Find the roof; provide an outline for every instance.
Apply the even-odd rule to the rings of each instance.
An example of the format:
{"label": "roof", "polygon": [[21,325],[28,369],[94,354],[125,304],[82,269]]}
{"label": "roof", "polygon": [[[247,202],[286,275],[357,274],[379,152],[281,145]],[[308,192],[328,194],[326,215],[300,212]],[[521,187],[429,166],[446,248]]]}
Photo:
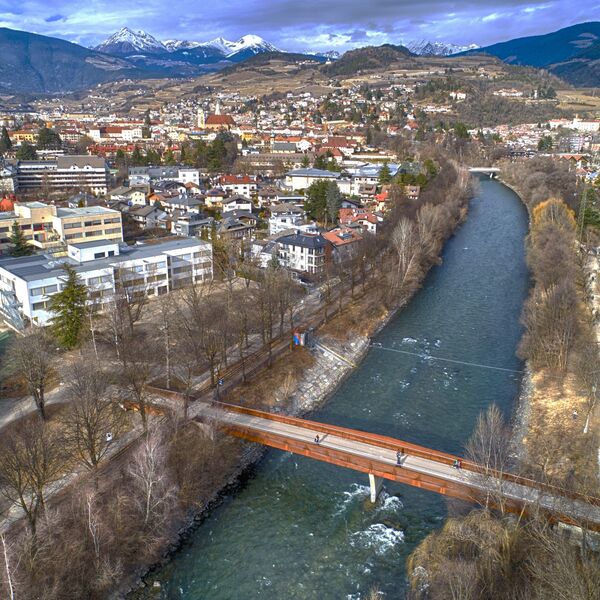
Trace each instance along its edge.
{"label": "roof", "polygon": [[357,231],[346,228],[337,228],[322,234],[325,239],[337,247],[353,243],[361,240],[362,236]]}
{"label": "roof", "polygon": [[83,273],[94,270],[109,269],[121,262],[153,257],[172,250],[197,247],[198,245],[211,246],[208,242],[201,241],[196,238],[179,237],[159,241],[155,243],[132,246],[120,245],[120,254],[112,257],[81,263],[69,258],[53,259],[47,255],[41,254],[18,258],[12,257],[0,258],[0,268],[5,270],[26,281],[34,281],[52,278],[64,275],[63,265],[67,264],[73,267],[75,271]]}
{"label": "roof", "polygon": [[324,248],[327,244],[326,240],[324,239],[322,235],[308,235],[301,233],[296,233],[291,235],[281,237],[276,240],[280,243],[289,245],[315,249]]}
{"label": "roof", "polygon": [[296,206],[288,203],[281,203],[270,208],[271,215],[278,214],[286,214],[290,213],[295,214],[301,214],[299,215],[305,214],[303,210]]}
{"label": "roof", "polygon": [[57,208],[57,216],[62,218],[87,216],[102,215],[112,214],[116,215],[120,215],[119,211],[117,211],[101,206],[87,206],[89,207],[69,208]]}
{"label": "roof", "polygon": [[295,169],[287,172],[285,176],[298,177],[328,178],[337,179],[342,175],[340,173],[331,171],[312,168],[301,168],[299,169]]}
{"label": "roof", "polygon": [[106,160],[102,157],[90,155],[81,155],[79,156],[57,156],[56,159],[57,169],[67,169],[75,166],[81,168],[88,166],[95,168],[99,168],[103,169],[106,168]]}
{"label": "roof", "polygon": [[229,115],[210,115],[206,118],[205,125],[231,125],[235,126],[235,122],[233,118]]}

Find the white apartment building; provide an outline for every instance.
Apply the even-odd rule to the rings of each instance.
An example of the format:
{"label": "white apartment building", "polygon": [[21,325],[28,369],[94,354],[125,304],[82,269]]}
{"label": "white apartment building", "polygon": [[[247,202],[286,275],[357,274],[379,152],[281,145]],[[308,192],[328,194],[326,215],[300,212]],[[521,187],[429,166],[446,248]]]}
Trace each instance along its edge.
{"label": "white apartment building", "polygon": [[16,161],[15,190],[23,192],[41,190],[45,190],[49,193],[59,191],[85,190],[97,195],[107,194],[110,171],[103,157],[84,155],[86,156],[59,156],[54,160]]}
{"label": "white apartment building", "polygon": [[290,171],[286,173],[285,182],[286,187],[290,188],[294,191],[308,188],[313,182],[325,180],[330,181],[337,181],[340,177],[340,173],[324,170],[312,168],[301,168]]}
{"label": "white apartment building", "polygon": [[277,241],[279,247],[278,256],[279,262],[284,266],[290,269],[311,274],[320,274],[324,269],[328,246],[328,242],[320,235],[309,235],[298,232],[297,233],[279,238]]}
{"label": "white apartment building", "polygon": [[296,206],[287,203],[283,203],[276,206],[271,207],[269,221],[269,235],[273,235],[286,230],[297,228],[304,223],[304,211]]}
{"label": "white apartment building", "polygon": [[19,329],[19,319],[41,325],[47,324],[52,317],[49,308],[51,296],[63,288],[67,276],[63,265],[68,264],[74,268],[80,279],[90,289],[90,302],[101,304],[110,300],[120,287],[150,295],[159,295],[192,283],[212,279],[212,248],[209,243],[193,238],[176,238],[156,243],[139,245],[131,247],[108,240],[69,244],[67,257],[58,259],[42,255],[0,259],[0,316],[8,324]]}

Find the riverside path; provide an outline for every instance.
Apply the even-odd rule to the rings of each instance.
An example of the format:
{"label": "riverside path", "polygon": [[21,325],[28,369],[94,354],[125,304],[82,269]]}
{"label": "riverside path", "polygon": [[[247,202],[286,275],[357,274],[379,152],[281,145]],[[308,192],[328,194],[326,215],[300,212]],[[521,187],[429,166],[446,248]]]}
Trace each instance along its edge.
{"label": "riverside path", "polygon": [[385,436],[218,402],[199,407],[197,422],[212,421],[229,434],[247,440],[369,474],[371,493],[371,501],[375,501],[383,478],[396,481],[452,497],[502,508],[513,512],[526,513],[538,511],[551,520],[582,527],[600,532],[600,499],[572,492],[509,473],[495,471],[456,456]]}

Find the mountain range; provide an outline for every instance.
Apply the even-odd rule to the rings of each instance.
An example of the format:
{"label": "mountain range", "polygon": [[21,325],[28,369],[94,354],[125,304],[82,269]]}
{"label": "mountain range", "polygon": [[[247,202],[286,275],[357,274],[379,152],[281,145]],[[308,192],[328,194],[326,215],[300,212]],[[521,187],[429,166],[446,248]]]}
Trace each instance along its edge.
{"label": "mountain range", "polygon": [[[0,94],[19,94],[60,93],[79,90],[109,81],[167,77],[192,77],[234,66],[259,55],[288,55],[257,35],[246,35],[236,41],[219,38],[204,42],[172,39],[161,41],[148,33],[124,27],[95,47],[88,48],[60,39],[0,27]],[[289,55],[296,61],[306,58],[324,63],[323,72],[330,76],[351,76],[354,69],[376,69],[394,63],[414,63],[418,57],[459,56],[466,54],[483,53],[493,55],[510,64],[525,65],[546,69],[575,85],[590,86],[600,84],[600,22],[591,22],[568,27],[546,35],[521,38],[481,48],[426,41],[409,42],[405,45],[391,45],[363,48],[359,56],[353,49],[340,56],[336,51]]]}
{"label": "mountain range", "polygon": [[200,42],[184,40],[172,40],[160,41],[145,31],[134,31],[127,27],[123,27],[92,50],[136,61],[142,57],[147,60],[150,56],[165,61],[181,61],[199,65],[213,63],[226,60],[235,63],[242,61],[251,56],[266,52],[276,52],[280,50],[258,35],[245,35],[237,41],[230,41],[221,37],[207,42]]}
{"label": "mountain range", "polygon": [[474,54],[483,53],[495,56],[509,64],[533,66],[546,69],[561,78],[575,85],[584,86],[600,86],[600,22],[587,22],[564,28],[549,34],[519,38],[464,52],[463,54]]}

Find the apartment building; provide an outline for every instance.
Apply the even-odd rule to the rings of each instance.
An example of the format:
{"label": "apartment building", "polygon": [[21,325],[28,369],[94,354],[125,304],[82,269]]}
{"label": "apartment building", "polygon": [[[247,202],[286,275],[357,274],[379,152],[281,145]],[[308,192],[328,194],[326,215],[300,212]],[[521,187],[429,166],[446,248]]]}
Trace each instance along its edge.
{"label": "apartment building", "polygon": [[281,237],[277,240],[279,247],[278,258],[281,264],[290,269],[315,275],[321,274],[324,269],[329,247],[328,242],[320,235],[310,235],[297,232],[293,234]]}
{"label": "apartment building", "polygon": [[0,255],[6,252],[10,245],[9,241],[12,231],[13,223],[17,223],[27,241],[38,249],[47,249],[67,243],[82,241],[94,241],[104,239],[118,242],[123,240],[121,212],[99,206],[95,206],[79,208],[61,208],[54,205],[40,202],[33,202],[23,203],[15,202],[13,211],[5,212],[0,212]]}
{"label": "apartment building", "polygon": [[22,192],[43,190],[49,193],[62,191],[85,190],[97,195],[106,194],[109,186],[109,170],[105,160],[99,156],[58,156],[53,160],[16,161],[15,190]]}
{"label": "apartment building", "polygon": [[178,238],[130,247],[115,241],[104,240],[69,244],[66,257],[56,260],[50,256],[38,254],[33,256],[16,258],[0,258],[0,316],[8,325],[19,328],[19,323],[30,322],[41,325],[47,324],[52,318],[49,306],[52,295],[63,289],[66,279],[65,265],[73,266],[81,281],[88,286],[90,302],[98,303],[100,308],[125,286],[129,291],[151,295],[160,295],[196,282],[212,279],[212,248],[210,244],[193,238]]}

